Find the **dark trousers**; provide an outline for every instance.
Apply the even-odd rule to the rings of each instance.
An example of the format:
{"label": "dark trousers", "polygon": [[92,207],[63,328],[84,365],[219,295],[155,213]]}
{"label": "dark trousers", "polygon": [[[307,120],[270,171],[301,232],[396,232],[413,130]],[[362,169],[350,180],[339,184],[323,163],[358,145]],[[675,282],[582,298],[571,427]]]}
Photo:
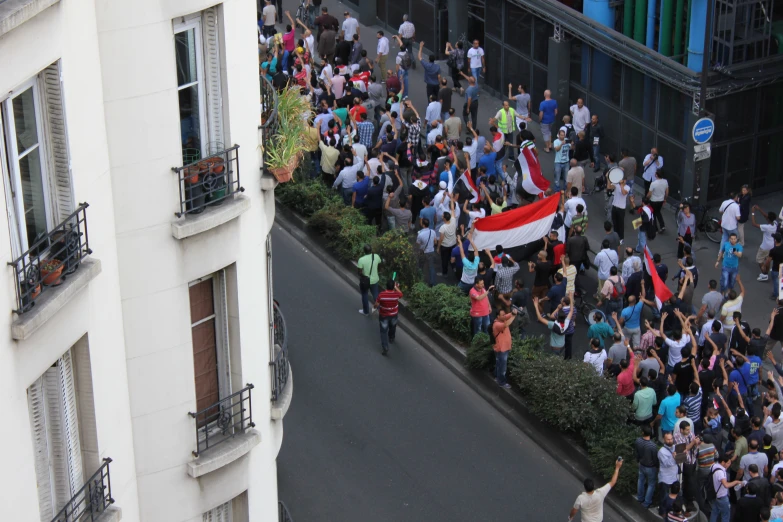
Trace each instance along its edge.
{"label": "dark trousers", "polygon": [[622,209],[613,205],[611,211],[612,224],[614,229],[617,233],[620,239],[623,240],[624,238],[624,215],[627,209]]}
{"label": "dark trousers", "polygon": [[643,180],[644,182],[644,194],[647,194],[649,191],[651,183],[651,181]]}
{"label": "dark trousers", "polygon": [[378,208],[374,209],[364,207],[362,211],[366,217],[369,225],[375,224],[378,229],[379,234],[381,230],[382,218],[382,209]]}
{"label": "dark trousers", "polygon": [[475,129],[477,128],[478,108],[478,100],[472,100],[471,103],[470,110],[468,113],[468,106],[466,101],[463,107],[463,118],[467,124],[468,115],[470,116],[472,123],[473,128]]}
{"label": "dark trousers", "polygon": [[662,214],[662,210],[664,202],[660,201],[661,202],[650,202],[654,212],[653,218],[658,224],[658,230],[662,230],[665,226]]}
{"label": "dark trousers", "polygon": [[444,276],[448,273],[448,269],[450,261],[452,247],[440,247],[440,254],[442,270],[441,272]]}
{"label": "dark trousers", "polygon": [[[678,252],[677,256],[680,260],[683,257],[684,253],[684,244],[678,242]],[[686,235],[682,236],[685,242],[692,245],[692,235],[690,234],[684,234]]]}
{"label": "dark trousers", "polygon": [[[515,157],[514,153],[515,147],[506,147],[507,156],[510,161],[514,161]],[[504,142],[514,143],[514,133],[504,133]],[[497,173],[498,177],[501,173]]]}
{"label": "dark trousers", "polygon": [[564,360],[568,360],[572,358],[572,339],[574,334],[566,334],[564,337]]}
{"label": "dark trousers", "polygon": [[455,89],[459,89],[461,88],[460,79],[461,77],[459,73],[459,69],[455,68],[451,68],[451,76],[454,86]]}
{"label": "dark trousers", "polygon": [[682,483],[683,481],[684,497],[687,502],[696,502],[700,504],[699,500],[700,494],[698,487],[697,468],[696,464],[688,464],[686,463],[682,465],[683,473]]}
{"label": "dark trousers", "polygon": [[439,85],[435,84],[436,85],[426,84],[427,99],[429,103],[429,97],[434,96],[436,100],[437,100],[439,89]]}

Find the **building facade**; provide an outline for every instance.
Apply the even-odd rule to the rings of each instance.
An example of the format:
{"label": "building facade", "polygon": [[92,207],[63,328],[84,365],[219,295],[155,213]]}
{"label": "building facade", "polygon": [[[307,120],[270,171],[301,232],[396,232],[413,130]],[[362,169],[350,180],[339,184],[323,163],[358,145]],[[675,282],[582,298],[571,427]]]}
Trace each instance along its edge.
{"label": "building facade", "polygon": [[[696,0],[688,3],[671,0],[627,0],[623,2],[583,0],[405,0],[398,2],[379,0],[367,3],[353,2],[364,16],[396,31],[405,13],[416,26],[417,39],[437,43],[438,52],[443,52],[446,41],[478,39],[486,52],[487,72],[485,87],[504,97],[509,83],[528,86],[535,114],[545,89],[551,90],[560,107],[560,116],[581,97],[593,114],[597,114],[606,132],[604,151],[618,156],[624,147],[640,162],[653,146],[659,149],[672,196],[701,194],[713,201],[747,184],[758,193],[783,190],[783,156],[779,153],[783,140],[783,12],[770,0]],[[716,121],[710,159],[694,161],[693,124],[704,114]],[[701,71],[708,4],[714,8],[705,95],[707,105],[701,104]]]}
{"label": "building facade", "polygon": [[10,451],[5,485],[7,520],[73,521],[89,513],[103,521],[222,521],[277,520],[276,458],[282,442],[282,419],[290,403],[293,383],[287,361],[284,319],[272,299],[270,230],[274,217],[273,180],[262,172],[258,125],[259,89],[255,4],[254,0],[203,0],[112,2],[85,0],[12,0],[0,4],[0,157],[6,226],[0,227],[0,252],[7,270],[0,284],[7,312],[1,322],[8,334],[0,346],[1,388],[9,423],[0,438]]}

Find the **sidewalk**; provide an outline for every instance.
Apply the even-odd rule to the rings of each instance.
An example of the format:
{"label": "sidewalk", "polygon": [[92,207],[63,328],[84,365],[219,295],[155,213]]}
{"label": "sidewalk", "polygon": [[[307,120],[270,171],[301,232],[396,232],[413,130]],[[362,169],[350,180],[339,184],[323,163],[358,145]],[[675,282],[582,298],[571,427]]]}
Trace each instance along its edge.
{"label": "sidewalk", "polygon": [[[740,263],[740,274],[746,289],[746,294],[742,312],[753,328],[758,327],[765,330],[773,302],[768,297],[771,293],[771,283],[755,281],[760,269],[754,260],[761,241],[761,232],[748,222],[745,227],[745,237],[744,256]],[[694,260],[700,276],[700,281],[694,296],[694,305],[700,306],[702,296],[706,293],[709,279],[720,280],[720,270],[714,267],[719,244],[711,242],[702,232],[694,245]],[[669,205],[664,206],[664,219],[667,227],[665,232],[649,242],[650,251],[660,254],[664,263],[669,267],[670,278],[677,273],[677,258],[676,225],[674,213]],[[603,229],[605,197],[602,192],[583,197],[587,203],[590,220],[587,236],[594,251],[598,251],[604,235]],[[371,27],[360,25],[360,40],[370,59],[376,57],[377,31],[383,29],[390,41],[390,51],[387,63],[388,68],[394,69],[394,58],[399,49],[387,30],[377,26]],[[502,106],[502,100],[482,89],[480,97],[477,125],[484,135],[488,134],[488,122]],[[428,104],[423,77],[423,70],[420,66],[409,71],[410,99],[422,116]],[[538,125],[534,123],[530,129],[536,137],[543,174],[549,180],[553,180],[554,162],[554,152],[546,153],[543,149],[543,142]],[[773,211],[777,215],[783,205],[783,193],[753,199],[753,204],[758,204],[767,211]],[[323,0],[322,5],[328,7],[330,13],[341,21],[343,12],[348,11],[357,16],[354,6],[334,0]],[[631,215],[625,219],[625,244],[636,246],[637,236],[631,225]],[[283,9],[295,14],[298,0],[283,0]],[[452,104],[461,113],[462,103],[461,98],[455,93]],[[445,61],[439,61],[443,75],[451,78]],[[593,174],[586,172],[586,187],[592,188]],[[641,177],[634,187],[639,199],[641,192]],[[425,42],[424,60],[429,59],[426,49],[432,42]],[[666,281],[673,292],[677,285],[672,281]],[[541,97],[541,93],[530,93],[535,101]],[[757,220],[760,224],[764,218],[756,213]],[[533,103],[533,113],[537,112],[537,104]],[[594,271],[590,271],[590,277],[595,277]]]}

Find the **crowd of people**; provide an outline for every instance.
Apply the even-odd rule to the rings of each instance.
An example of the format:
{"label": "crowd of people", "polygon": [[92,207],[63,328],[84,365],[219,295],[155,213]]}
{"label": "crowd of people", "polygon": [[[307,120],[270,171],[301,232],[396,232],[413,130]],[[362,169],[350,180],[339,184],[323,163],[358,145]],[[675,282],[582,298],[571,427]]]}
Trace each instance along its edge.
{"label": "crowd of people", "polygon": [[[696,218],[686,202],[675,210],[675,234],[667,233],[663,207],[669,195],[662,157],[654,147],[639,163],[627,149],[617,158],[603,151],[604,129],[581,98],[562,115],[548,90],[539,106],[536,121],[527,87],[508,84],[508,97],[482,130],[478,129],[479,83],[487,68],[480,42],[447,44],[446,75],[435,55],[423,56],[425,42],[415,43],[415,26],[406,18],[391,39],[379,30],[374,59],[360,43],[360,25],[347,10],[341,22],[320,6],[320,16],[301,21],[284,12],[288,25],[281,35],[274,28],[280,10],[267,0],[259,22],[259,71],[278,89],[294,88],[311,97],[315,114],[307,138],[313,173],[339,193],[346,205],[358,208],[379,231],[398,229],[410,236],[420,256],[425,281],[431,285],[454,282],[470,298],[471,331],[489,333],[496,351],[496,381],[507,388],[506,363],[513,336],[524,337],[535,322],[546,327],[549,353],[571,360],[575,346],[598,375],[615,380],[617,393],[627,398],[641,434],[635,445],[639,469],[637,500],[646,508],[656,505],[664,520],[685,521],[696,505],[714,521],[728,521],[733,508],[735,521],[752,522],[783,517],[783,421],[780,401],[783,370],[774,352],[783,335],[783,317],[774,306],[768,318],[742,316],[747,287],[737,273],[744,254],[745,223],[759,229],[763,239],[755,257],[760,281],[771,281],[770,297],[778,306],[779,267],[783,261],[783,234],[778,216],[752,205],[749,187],[729,196],[720,208],[723,234],[713,274],[701,274],[703,297],[696,296],[700,275],[695,263]],[[474,224],[485,217],[509,211],[559,192],[560,202],[549,234],[523,249],[502,247],[478,251],[473,242]],[[385,261],[368,246],[358,263],[363,316],[379,313],[382,353],[386,355],[395,335],[400,289],[396,281],[380,282],[378,267]],[[524,152],[543,160],[553,153],[554,173],[551,187],[531,192],[521,158]],[[570,516],[581,509],[583,520],[592,520],[616,477],[599,490],[589,480]],[[575,340],[579,301],[594,295],[596,306],[586,335]],[[658,236],[677,240],[677,260],[671,271],[654,248]],[[605,205],[590,210],[583,195],[603,190]],[[408,96],[412,89],[426,91],[427,106],[417,108]],[[669,298],[661,302],[653,277],[674,287]],[[408,72],[419,65],[424,73],[423,87],[413,86]],[[604,231],[594,251],[586,234],[589,226]],[[635,241],[625,237],[627,220],[636,232]],[[537,124],[544,140],[538,143],[531,129]],[[645,184],[633,191],[637,175]]]}

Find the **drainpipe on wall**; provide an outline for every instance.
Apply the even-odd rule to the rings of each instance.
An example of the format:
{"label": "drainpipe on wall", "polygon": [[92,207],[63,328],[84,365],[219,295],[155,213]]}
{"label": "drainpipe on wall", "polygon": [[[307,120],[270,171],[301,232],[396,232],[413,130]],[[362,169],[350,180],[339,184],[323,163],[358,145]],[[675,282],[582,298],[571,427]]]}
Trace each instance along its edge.
{"label": "drainpipe on wall", "polygon": [[673,14],[672,12],[674,0],[661,0],[661,11],[659,29],[659,43],[658,48],[659,52],[665,56],[671,56],[672,52],[672,20]]}
{"label": "drainpipe on wall", "polygon": [[634,30],[633,37],[635,41],[641,44],[645,45],[645,17],[647,9],[647,0],[636,0],[636,3],[634,15]]}
{"label": "drainpipe on wall", "polygon": [[689,30],[689,39],[687,49],[687,67],[696,72],[701,72],[703,66],[706,25],[704,22],[707,18],[708,10],[708,0],[690,0],[691,6]]}
{"label": "drainpipe on wall", "polygon": [[634,22],[634,14],[635,0],[625,0],[624,6],[623,21],[623,33],[626,37],[633,38]]}
{"label": "drainpipe on wall", "polygon": [[[684,0],[677,0],[676,2],[674,28],[674,48],[673,55],[678,57],[682,55],[683,49],[682,51],[683,23]],[[677,61],[681,61],[680,57]]]}
{"label": "drainpipe on wall", "polygon": [[647,11],[647,21],[646,42],[646,46],[651,49],[654,49],[655,24],[656,18],[657,4],[657,0],[648,0]]}

